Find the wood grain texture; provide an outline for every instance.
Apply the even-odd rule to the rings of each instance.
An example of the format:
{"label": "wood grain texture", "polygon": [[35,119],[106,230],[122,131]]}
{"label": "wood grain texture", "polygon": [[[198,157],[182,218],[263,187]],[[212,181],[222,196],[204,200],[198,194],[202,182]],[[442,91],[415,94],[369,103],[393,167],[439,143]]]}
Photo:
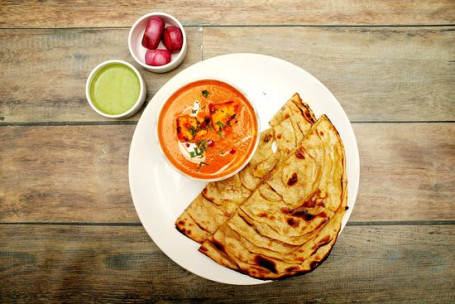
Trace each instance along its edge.
{"label": "wood grain texture", "polygon": [[[146,100],[150,100],[160,87],[178,72],[201,59],[234,52],[256,52],[283,58],[307,70],[324,83],[340,101],[352,121],[455,121],[454,98],[452,92],[455,85],[455,31],[451,28],[442,27],[430,28],[297,28],[291,27],[255,28],[217,28],[209,27],[204,29],[188,28],[189,50],[184,63],[174,72],[159,75],[140,69],[146,81],[148,93]],[[64,30],[0,30],[0,68],[3,72],[0,82],[0,119],[2,124],[29,122],[80,121],[107,120],[90,109],[85,98],[85,82],[92,68],[104,60],[117,58],[132,62],[126,43],[128,31],[120,29],[68,29]],[[137,121],[139,114],[129,119]]]}
{"label": "wood grain texture", "polygon": [[[135,125],[117,125],[103,126],[89,125],[85,126],[0,127],[0,153],[2,160],[0,179],[0,222],[7,222],[139,222],[130,196],[128,182],[128,153]],[[361,162],[361,175],[359,196],[351,218],[353,221],[455,220],[454,196],[455,190],[455,144],[454,140],[455,124],[447,123],[423,124],[367,124],[353,124],[359,146]]]}
{"label": "wood grain texture", "polygon": [[455,4],[452,0],[392,1],[376,1],[372,0],[360,1],[351,0],[345,1],[312,1],[274,0],[236,1],[232,0],[218,1],[209,0],[165,1],[161,0],[155,1],[118,1],[114,4],[110,1],[103,0],[94,2],[90,1],[4,1],[0,1],[0,27],[95,27],[130,26],[141,16],[149,12],[162,11],[169,13],[180,19],[183,24],[190,25],[245,24],[249,25],[292,24],[329,24],[333,25],[348,24],[453,24],[455,20]]}
{"label": "wood grain texture", "polygon": [[455,31],[452,27],[432,28],[312,28],[305,27],[241,28],[236,27],[214,28],[204,28],[204,59],[231,52],[243,52],[260,53],[285,59],[303,68],[324,83],[340,102],[352,121],[437,121],[442,120],[451,121],[455,120],[455,113],[453,89],[455,85]]}
{"label": "wood grain texture", "polygon": [[[368,226],[346,227],[328,259],[312,273],[306,275],[272,283],[262,286],[234,286],[215,283],[189,273],[166,257],[149,238],[142,227],[5,225],[0,225],[0,302],[6,302],[12,299],[16,302],[108,302],[135,303],[139,302],[170,303],[200,302],[215,303],[251,303],[265,300],[269,303],[279,303],[283,301],[297,303],[312,301],[324,303],[409,303],[424,302],[451,303],[455,298],[455,259],[453,253],[455,249],[455,226]],[[206,263],[214,263],[208,259]]]}
{"label": "wood grain texture", "polygon": [[352,220],[372,221],[402,220],[455,219],[455,213],[447,210],[454,210],[455,176],[455,123],[442,124],[353,124],[359,146],[361,166],[361,177],[359,189],[359,198],[353,212]]}
{"label": "wood grain texture", "polygon": [[0,178],[0,202],[5,211],[0,214],[1,221],[49,221],[86,222],[113,221],[125,222],[138,221],[130,195],[127,168],[129,149],[135,126],[74,126],[42,127],[0,127],[2,166]]}
{"label": "wood grain texture", "polygon": [[[0,80],[0,118],[2,122],[94,121],[109,120],[95,113],[88,105],[85,94],[85,87],[88,75],[94,67],[105,60],[120,59],[131,63],[136,66],[143,77],[147,87],[147,103],[163,84],[179,72],[202,58],[201,48],[202,38],[202,31],[197,28],[189,28],[185,30],[188,38],[188,51],[183,63],[176,69],[171,72],[163,74],[157,74],[147,71],[135,63],[129,52],[127,42],[128,30],[120,29],[83,29],[9,30],[0,30],[0,69],[2,73]],[[137,120],[140,115],[138,113],[129,120]]]}

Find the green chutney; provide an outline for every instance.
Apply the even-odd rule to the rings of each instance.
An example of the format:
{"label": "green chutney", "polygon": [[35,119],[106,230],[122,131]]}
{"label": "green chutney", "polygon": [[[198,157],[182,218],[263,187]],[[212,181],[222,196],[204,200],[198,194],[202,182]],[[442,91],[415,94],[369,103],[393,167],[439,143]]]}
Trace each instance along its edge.
{"label": "green chutney", "polygon": [[140,92],[140,80],[134,71],[129,67],[119,63],[113,63],[101,68],[95,75],[92,80],[90,88],[90,95],[93,103],[97,109],[104,113],[111,115],[116,115],[124,113],[131,109],[138,99]]}

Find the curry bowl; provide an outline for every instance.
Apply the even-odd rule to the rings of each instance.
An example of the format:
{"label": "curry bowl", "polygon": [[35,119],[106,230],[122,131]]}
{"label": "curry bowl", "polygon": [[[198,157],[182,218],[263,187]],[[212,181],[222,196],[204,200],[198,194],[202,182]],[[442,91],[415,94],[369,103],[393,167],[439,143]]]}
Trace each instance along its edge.
{"label": "curry bowl", "polygon": [[259,118],[254,107],[245,94],[238,88],[224,81],[216,79],[201,79],[185,84],[170,95],[158,112],[156,134],[162,155],[174,169],[191,179],[208,182],[222,180],[234,175],[244,168],[251,160],[257,148],[259,140]]}

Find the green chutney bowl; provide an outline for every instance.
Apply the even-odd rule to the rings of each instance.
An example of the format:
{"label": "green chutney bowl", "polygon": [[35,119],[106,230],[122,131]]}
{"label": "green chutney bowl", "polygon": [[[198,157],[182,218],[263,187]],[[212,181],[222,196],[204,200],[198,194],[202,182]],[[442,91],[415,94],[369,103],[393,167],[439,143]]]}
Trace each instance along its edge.
{"label": "green chutney bowl", "polygon": [[146,89],[144,81],[137,69],[132,65],[122,60],[108,60],[97,65],[92,71],[87,79],[86,88],[86,97],[89,104],[96,113],[109,118],[126,118],[135,114],[142,106],[145,100],[146,94]]}

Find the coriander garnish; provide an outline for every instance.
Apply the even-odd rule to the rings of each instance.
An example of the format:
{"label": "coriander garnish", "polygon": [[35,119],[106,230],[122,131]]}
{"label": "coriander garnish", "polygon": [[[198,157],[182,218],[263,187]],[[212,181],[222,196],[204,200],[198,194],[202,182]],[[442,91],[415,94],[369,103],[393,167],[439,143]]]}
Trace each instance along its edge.
{"label": "coriander garnish", "polygon": [[225,126],[221,121],[217,121],[216,124],[217,125],[221,128],[220,129],[226,128],[225,127]]}
{"label": "coriander garnish", "polygon": [[199,150],[196,146],[194,149],[194,150],[189,152],[191,158],[193,158],[197,156],[202,156],[204,152],[204,150],[200,149]]}
{"label": "coriander garnish", "polygon": [[196,171],[198,172],[202,166],[203,165],[209,166],[209,164],[204,162],[200,162],[198,166]]}
{"label": "coriander garnish", "polygon": [[206,145],[207,141],[208,140],[204,139],[200,141],[199,141],[196,143],[200,150],[201,149],[202,151],[206,151],[207,150],[207,146]]}
{"label": "coriander garnish", "polygon": [[222,135],[222,131],[224,127],[225,129],[225,125],[220,121],[218,121],[217,120],[216,125],[218,125],[220,129],[219,130],[217,133],[218,133],[220,137],[224,137]]}
{"label": "coriander garnish", "polygon": [[194,126],[190,126],[188,127],[187,128],[189,132],[190,132],[193,137],[194,137],[197,131],[195,127]]}
{"label": "coriander garnish", "polygon": [[207,98],[210,93],[206,90],[204,90],[203,89],[202,94],[204,97],[205,98]]}

